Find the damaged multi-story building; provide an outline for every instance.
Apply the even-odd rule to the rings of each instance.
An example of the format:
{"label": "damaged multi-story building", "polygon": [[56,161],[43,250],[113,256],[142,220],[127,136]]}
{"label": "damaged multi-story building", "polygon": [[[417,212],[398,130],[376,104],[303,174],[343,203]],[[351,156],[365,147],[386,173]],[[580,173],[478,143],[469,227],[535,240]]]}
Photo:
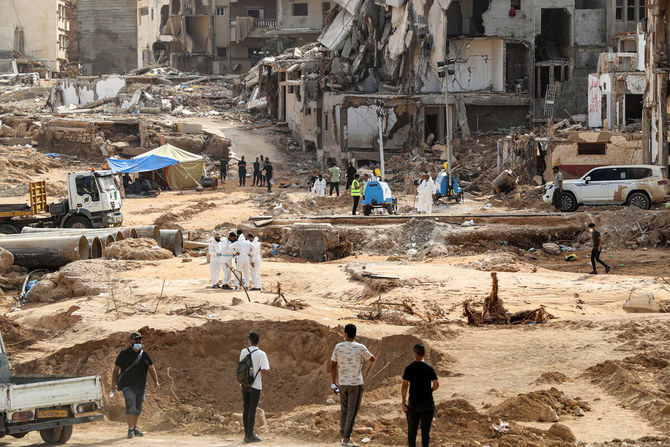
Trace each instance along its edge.
{"label": "damaged multi-story building", "polygon": [[314,42],[323,29],[323,17],[331,8],[331,1],[312,0],[171,0],[169,7],[169,18],[161,30],[157,45],[163,49],[171,66],[184,70],[218,74],[234,73],[243,74],[265,57],[282,51],[288,47]]}
{"label": "damaged multi-story building", "polygon": [[[448,123],[455,135],[467,136],[471,133],[518,126],[530,127],[548,120],[587,114],[589,75],[597,70],[600,54],[612,51],[617,33],[636,32],[638,23],[645,18],[644,1],[632,0],[579,0],[335,0],[335,6],[329,13],[317,45],[304,47],[263,62],[245,81],[252,92],[250,105],[267,107],[271,115],[287,123],[303,147],[316,149],[318,159],[375,159],[379,143],[378,110],[383,111],[382,132],[384,149],[392,150],[414,145],[431,137],[435,141],[444,141],[447,135],[446,104],[448,100],[451,119]],[[446,82],[438,76],[441,64],[447,62]]]}
{"label": "damaged multi-story building", "polygon": [[67,62],[67,37],[70,27],[70,23],[66,16],[66,0],[44,0],[24,1],[0,0],[0,9],[3,13],[0,19],[0,40],[3,44],[0,53],[0,65],[4,66],[3,71],[15,71],[19,72],[38,71],[44,76],[48,76],[53,72],[59,72]]}

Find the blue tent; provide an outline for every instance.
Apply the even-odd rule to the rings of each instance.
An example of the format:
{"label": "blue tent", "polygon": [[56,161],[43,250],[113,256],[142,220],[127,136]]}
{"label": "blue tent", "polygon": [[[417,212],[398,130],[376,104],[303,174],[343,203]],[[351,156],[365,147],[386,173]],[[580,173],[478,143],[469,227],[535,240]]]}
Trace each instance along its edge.
{"label": "blue tent", "polygon": [[171,166],[179,163],[178,160],[157,155],[150,155],[127,160],[114,159],[106,158],[112,171],[123,173],[132,173],[147,172],[156,170]]}

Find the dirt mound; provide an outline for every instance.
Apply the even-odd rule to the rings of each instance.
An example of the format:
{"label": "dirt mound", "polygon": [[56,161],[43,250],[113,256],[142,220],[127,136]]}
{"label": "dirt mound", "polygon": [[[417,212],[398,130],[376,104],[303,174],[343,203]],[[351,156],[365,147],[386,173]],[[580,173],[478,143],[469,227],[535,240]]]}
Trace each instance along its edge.
{"label": "dirt mound", "polygon": [[572,379],[562,373],[553,371],[551,372],[546,372],[542,373],[540,377],[531,383],[536,385],[555,384],[559,384],[568,382],[572,382]]}
{"label": "dirt mound", "polygon": [[106,249],[106,257],[111,259],[132,260],[152,260],[169,259],[173,257],[170,251],[160,247],[153,239],[140,238],[138,239],[126,239],[110,244]]}
{"label": "dirt mound", "polygon": [[21,350],[35,343],[40,340],[47,338],[47,333],[39,330],[30,329],[26,328],[4,316],[0,316],[0,328],[5,346],[10,356],[12,355],[13,351]]}
{"label": "dirt mound", "polygon": [[[34,149],[20,146],[12,147],[0,146],[0,196],[18,196],[27,194],[27,185],[37,177],[43,174],[50,172],[50,170],[64,167],[63,163],[58,159],[46,156]],[[49,185],[48,194],[53,197],[52,185]],[[23,192],[18,191],[14,192],[13,188],[23,187]]]}
{"label": "dirt mound", "polygon": [[44,275],[30,291],[27,297],[29,301],[46,302],[56,301],[69,298],[85,296],[95,296],[110,289],[116,281],[115,272],[129,269],[140,268],[139,264],[124,262],[113,262],[102,260],[89,260],[85,261],[75,261],[63,267],[57,272]]}
{"label": "dirt mound", "polygon": [[489,414],[506,420],[527,421],[532,422],[536,421],[549,422],[554,422],[558,421],[561,415],[578,415],[583,416],[585,411],[590,411],[591,408],[589,402],[578,397],[574,398],[565,394],[556,388],[552,387],[551,389],[521,394],[506,400],[490,409]]}
{"label": "dirt mound", "polygon": [[[644,210],[634,207],[625,206],[615,210],[598,210],[598,214],[592,217],[602,235],[605,248],[613,248],[620,249],[622,245],[628,247],[651,246],[664,246],[670,239],[670,214],[663,210]],[[588,245],[591,241],[591,236],[586,227],[576,240],[583,245]]]}
{"label": "dirt mound", "polygon": [[[212,322],[200,327],[174,332],[142,329],[147,349],[156,363],[159,374],[168,391],[153,395],[147,404],[154,413],[160,408],[170,408],[176,404],[198,406],[211,403],[220,411],[239,411],[240,403],[235,397],[239,392],[239,386],[234,379],[234,373],[239,357],[240,349],[246,345],[246,334],[253,329],[261,333],[261,347],[268,355],[272,371],[264,380],[267,390],[262,407],[267,411],[277,412],[290,411],[299,406],[315,404],[322,406],[331,395],[328,365],[333,346],[342,340],[341,332],[316,323],[303,321],[269,322],[234,321],[225,323]],[[49,356],[17,366],[17,371],[51,374],[82,374],[99,373],[103,375],[103,384],[108,384],[110,371],[102,365],[112,365],[115,355],[127,344],[127,334],[123,333],[105,339],[92,341],[61,350]],[[361,339],[378,358],[369,370],[365,369],[366,390],[388,397],[397,391],[403,369],[411,361],[410,350],[420,339],[407,335],[398,335],[377,340]],[[443,370],[449,359],[429,347],[429,360]],[[211,387],[212,381],[216,381],[217,387]]]}
{"label": "dirt mound", "polygon": [[176,223],[177,221],[182,220],[180,216],[176,214],[171,212],[167,212],[158,217],[153,223],[153,225],[157,226],[161,229],[168,229],[183,230],[183,227]]}
{"label": "dirt mound", "polygon": [[627,408],[632,408],[639,412],[641,416],[660,429],[666,432],[670,431],[670,419],[661,412],[670,404],[670,351],[649,350],[645,353],[627,357],[621,360],[609,360],[598,364],[586,370],[582,376],[599,385],[610,394],[624,401]]}
{"label": "dirt mound", "polygon": [[518,256],[509,252],[501,252],[480,258],[478,261],[466,264],[460,264],[461,267],[484,271],[509,272],[517,272],[524,268],[524,266],[519,260]]}

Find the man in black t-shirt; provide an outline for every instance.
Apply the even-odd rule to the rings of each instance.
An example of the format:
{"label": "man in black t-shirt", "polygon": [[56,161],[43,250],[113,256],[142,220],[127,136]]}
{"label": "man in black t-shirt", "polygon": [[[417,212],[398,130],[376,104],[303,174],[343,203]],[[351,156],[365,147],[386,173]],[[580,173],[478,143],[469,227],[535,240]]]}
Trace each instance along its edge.
{"label": "man in black t-shirt", "polygon": [[273,167],[271,163],[268,158],[266,158],[266,162],[264,170],[264,178],[265,178],[267,182],[268,192],[271,192],[272,183],[274,183],[273,178]]}
{"label": "man in black t-shirt", "polygon": [[[416,447],[416,438],[419,425],[421,425],[422,447],[428,447],[430,440],[430,431],[435,409],[435,405],[432,393],[439,388],[439,384],[435,368],[423,360],[425,355],[425,348],[423,344],[419,343],[413,347],[413,354],[415,361],[408,365],[405,369],[402,377],[403,381],[402,388],[402,407],[407,416],[408,426],[408,447]],[[409,403],[407,403],[407,393],[409,387]]]}
{"label": "man in black t-shirt", "polygon": [[260,181],[261,173],[260,166],[259,157],[256,157],[256,161],[254,162],[253,163],[253,177],[252,186],[260,186]]}
{"label": "man in black t-shirt", "polygon": [[136,426],[141,413],[146,391],[146,380],[147,372],[150,372],[156,386],[160,388],[158,377],[151,358],[142,348],[142,335],[138,332],[132,332],[130,336],[131,346],[120,352],[116,360],[112,375],[112,391],[121,390],[125,400],[128,430],[128,438],[145,435]]}
{"label": "man in black t-shirt", "polygon": [[246,168],[247,164],[244,158],[244,156],[242,156],[238,163],[239,186],[245,186],[246,184]]}
{"label": "man in black t-shirt", "polygon": [[611,267],[599,258],[602,250],[602,237],[600,232],[596,228],[595,222],[588,224],[589,230],[592,234],[593,247],[591,254],[591,260],[593,271],[589,274],[597,274],[596,263],[597,262],[601,264],[605,267],[605,273],[609,273]]}

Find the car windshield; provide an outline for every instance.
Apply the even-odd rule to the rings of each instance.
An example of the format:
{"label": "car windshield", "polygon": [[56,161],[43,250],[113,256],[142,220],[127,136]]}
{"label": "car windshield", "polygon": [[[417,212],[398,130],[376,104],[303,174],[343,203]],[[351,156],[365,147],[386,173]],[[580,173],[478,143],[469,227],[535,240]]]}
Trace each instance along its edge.
{"label": "car windshield", "polygon": [[110,175],[108,176],[103,176],[97,177],[98,183],[102,191],[112,191],[116,189],[116,186],[112,176]]}

